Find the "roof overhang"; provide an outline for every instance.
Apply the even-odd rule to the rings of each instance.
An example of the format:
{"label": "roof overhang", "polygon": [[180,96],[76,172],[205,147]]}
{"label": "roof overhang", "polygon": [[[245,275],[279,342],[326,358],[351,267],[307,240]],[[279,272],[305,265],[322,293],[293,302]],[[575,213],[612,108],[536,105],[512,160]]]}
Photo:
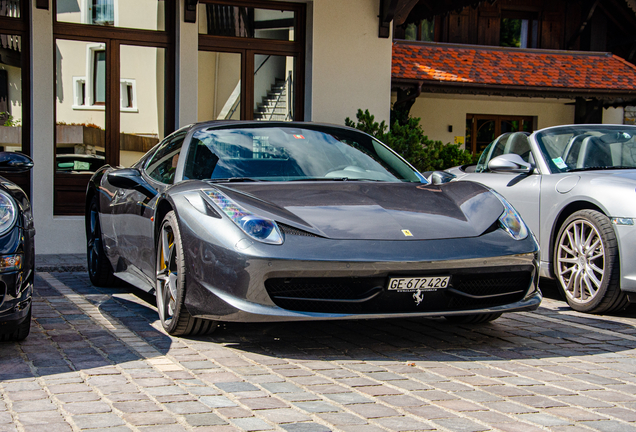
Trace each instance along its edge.
{"label": "roof overhang", "polygon": [[636,100],[636,67],[622,59],[608,53],[582,52],[547,50],[525,50],[483,46],[395,41],[392,74],[392,89],[406,90],[410,98],[417,93],[459,94],[516,97],[573,99],[580,98],[600,100],[606,106],[632,105]]}

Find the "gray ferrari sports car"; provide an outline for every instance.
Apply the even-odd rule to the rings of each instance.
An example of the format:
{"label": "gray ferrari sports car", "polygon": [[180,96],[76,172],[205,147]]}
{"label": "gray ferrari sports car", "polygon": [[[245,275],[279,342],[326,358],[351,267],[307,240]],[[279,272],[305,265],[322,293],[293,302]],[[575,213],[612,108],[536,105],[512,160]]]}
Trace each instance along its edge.
{"label": "gray ferrari sports car", "polygon": [[512,203],[537,237],[541,246],[540,275],[549,278],[556,278],[570,306],[575,310],[593,313],[603,313],[622,309],[630,302],[636,302],[636,208],[633,203],[636,196],[636,127],[625,125],[589,125],[582,124],[541,129],[530,135],[524,132],[508,133],[499,137],[484,150],[478,163],[446,170],[460,180],[477,181],[494,189]]}
{"label": "gray ferrari sports car", "polygon": [[167,332],[176,335],[204,334],[214,329],[217,321],[267,322],[295,320],[441,316],[460,322],[485,322],[497,318],[502,312],[536,310],[542,298],[537,286],[539,246],[516,212],[503,197],[474,182],[433,185],[398,155],[367,134],[349,128],[308,123],[210,122],[187,126],[169,135],[130,168],[103,167],[93,175],[87,190],[86,203],[87,254],[90,279],[97,286],[111,285],[116,277],[156,295],[160,321]]}

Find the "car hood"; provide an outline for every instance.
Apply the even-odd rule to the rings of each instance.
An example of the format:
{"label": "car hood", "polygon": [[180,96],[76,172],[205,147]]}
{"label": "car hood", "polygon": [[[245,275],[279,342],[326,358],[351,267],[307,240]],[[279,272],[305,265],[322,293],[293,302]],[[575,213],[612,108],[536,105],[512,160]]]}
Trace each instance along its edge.
{"label": "car hood", "polygon": [[480,236],[493,224],[503,212],[503,205],[488,189],[476,183],[462,182],[434,185],[409,183],[355,182],[340,181],[336,182],[266,182],[213,185],[243,207],[258,215],[272,218],[278,222],[316,235],[334,239],[384,240],[410,240],[459,238]]}

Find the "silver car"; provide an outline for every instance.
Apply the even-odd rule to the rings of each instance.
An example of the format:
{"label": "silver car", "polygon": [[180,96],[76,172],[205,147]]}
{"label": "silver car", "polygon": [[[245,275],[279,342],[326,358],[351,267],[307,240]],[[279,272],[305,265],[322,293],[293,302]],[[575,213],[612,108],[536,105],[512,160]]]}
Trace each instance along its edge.
{"label": "silver car", "polygon": [[[452,168],[446,171],[455,175],[455,180],[472,180],[483,184],[502,194],[520,213],[539,241],[541,247],[540,260],[540,273],[541,277],[556,278],[570,306],[579,312],[602,313],[621,310],[636,299],[636,127],[625,125],[571,125],[542,129],[530,135],[524,132],[507,133],[499,137],[484,150],[477,164]],[[437,182],[446,182],[450,176],[443,177],[438,174]]]}

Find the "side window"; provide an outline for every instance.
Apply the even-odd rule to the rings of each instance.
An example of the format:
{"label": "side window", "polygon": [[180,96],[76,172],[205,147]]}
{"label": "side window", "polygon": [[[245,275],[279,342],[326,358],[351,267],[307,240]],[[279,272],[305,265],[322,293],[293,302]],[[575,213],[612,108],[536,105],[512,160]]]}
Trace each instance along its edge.
{"label": "side window", "polygon": [[151,157],[146,165],[146,173],[152,178],[162,183],[171,184],[174,182],[174,177],[180,152],[186,133],[184,132],[168,137],[159,147],[153,156]]}

